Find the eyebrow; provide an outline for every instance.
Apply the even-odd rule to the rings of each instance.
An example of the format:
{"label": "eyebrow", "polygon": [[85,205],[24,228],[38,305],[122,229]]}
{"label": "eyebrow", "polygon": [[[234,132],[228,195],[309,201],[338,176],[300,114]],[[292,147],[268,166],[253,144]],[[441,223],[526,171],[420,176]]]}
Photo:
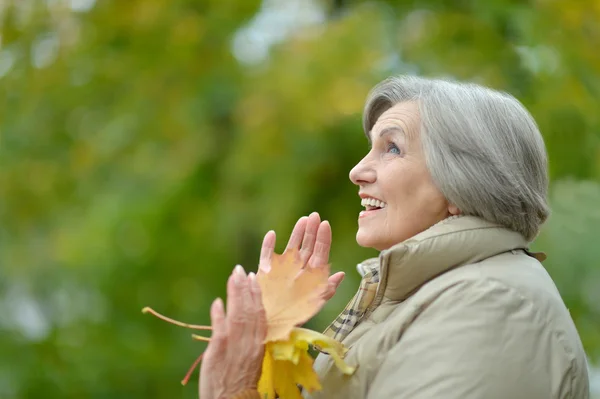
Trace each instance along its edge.
{"label": "eyebrow", "polygon": [[399,133],[404,136],[406,136],[406,135],[403,129],[399,126],[390,126],[392,127],[387,127],[382,129],[379,134],[380,139],[381,138],[385,136],[390,134]]}
{"label": "eyebrow", "polygon": [[[408,137],[407,136],[403,128],[399,126],[390,126],[383,128],[379,133],[379,138],[381,138],[387,135],[391,135],[397,133],[402,134],[404,137]],[[372,137],[371,135],[372,131],[371,131],[368,136],[369,142],[372,142]]]}

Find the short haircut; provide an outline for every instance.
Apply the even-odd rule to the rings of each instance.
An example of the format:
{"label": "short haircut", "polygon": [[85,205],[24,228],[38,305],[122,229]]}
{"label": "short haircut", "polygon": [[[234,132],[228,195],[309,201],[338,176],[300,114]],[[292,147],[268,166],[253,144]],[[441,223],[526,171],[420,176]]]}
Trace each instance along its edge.
{"label": "short haircut", "polygon": [[463,214],[477,216],[521,233],[528,241],[532,241],[537,235],[541,226],[549,216],[549,207],[547,201],[548,179],[546,150],[542,136],[534,119],[521,103],[511,95],[474,84],[409,76],[390,77],[377,85],[370,92],[365,105],[363,116],[363,128],[368,137],[377,119],[388,109],[399,103],[413,101],[418,104],[421,121],[420,132],[427,165],[435,183],[447,200],[459,208]]}

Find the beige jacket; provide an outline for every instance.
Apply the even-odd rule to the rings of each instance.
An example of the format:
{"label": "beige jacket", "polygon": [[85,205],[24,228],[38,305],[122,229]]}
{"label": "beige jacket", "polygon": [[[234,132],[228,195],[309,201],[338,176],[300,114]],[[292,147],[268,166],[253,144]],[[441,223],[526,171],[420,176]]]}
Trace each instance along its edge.
{"label": "beige jacket", "polygon": [[351,365],[359,365],[354,375],[345,377],[334,367],[330,356],[321,353],[314,363],[322,383],[324,390],[305,396],[315,399],[347,399],[356,398],[381,399],[396,398],[429,399],[437,398],[452,399],[512,399],[589,398],[589,385],[585,354],[574,324],[551,278],[536,258],[526,250],[528,244],[521,235],[474,217],[463,217],[438,224],[420,234],[381,253],[380,257],[366,262],[379,265],[380,281],[376,287],[376,293],[359,322],[342,341],[349,349],[345,360]]}

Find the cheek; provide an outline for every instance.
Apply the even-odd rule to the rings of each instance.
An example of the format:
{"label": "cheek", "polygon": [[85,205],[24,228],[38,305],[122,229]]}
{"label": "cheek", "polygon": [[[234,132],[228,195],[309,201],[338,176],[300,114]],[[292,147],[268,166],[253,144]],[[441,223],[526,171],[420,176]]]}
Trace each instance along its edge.
{"label": "cheek", "polygon": [[386,192],[390,194],[389,202],[393,211],[402,213],[411,212],[417,209],[427,208],[436,205],[443,197],[433,182],[427,170],[422,167],[420,168],[407,168],[403,170],[395,172],[396,179],[390,179],[390,184],[386,184]]}
{"label": "cheek", "polygon": [[380,174],[378,181],[380,188],[388,203],[395,202],[404,201],[418,193],[423,183],[427,181],[426,176],[423,176],[423,171],[415,165],[406,160],[398,160],[398,164],[386,169],[384,174]]}
{"label": "cheek", "polygon": [[447,202],[441,193],[429,180],[427,175],[418,179],[399,179],[398,184],[391,193],[392,195],[389,201],[382,227],[382,232],[387,232],[394,240],[401,239],[405,239],[419,232],[424,230],[437,221],[437,220],[447,207]]}

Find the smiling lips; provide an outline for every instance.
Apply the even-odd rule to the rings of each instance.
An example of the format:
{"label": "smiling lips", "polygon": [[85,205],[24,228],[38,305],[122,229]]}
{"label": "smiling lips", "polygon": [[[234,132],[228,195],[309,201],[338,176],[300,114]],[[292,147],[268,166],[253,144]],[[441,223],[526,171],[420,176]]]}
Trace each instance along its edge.
{"label": "smiling lips", "polygon": [[366,210],[359,213],[359,218],[362,218],[371,215],[387,206],[385,202],[379,200],[371,197],[363,197],[360,204],[366,208]]}

